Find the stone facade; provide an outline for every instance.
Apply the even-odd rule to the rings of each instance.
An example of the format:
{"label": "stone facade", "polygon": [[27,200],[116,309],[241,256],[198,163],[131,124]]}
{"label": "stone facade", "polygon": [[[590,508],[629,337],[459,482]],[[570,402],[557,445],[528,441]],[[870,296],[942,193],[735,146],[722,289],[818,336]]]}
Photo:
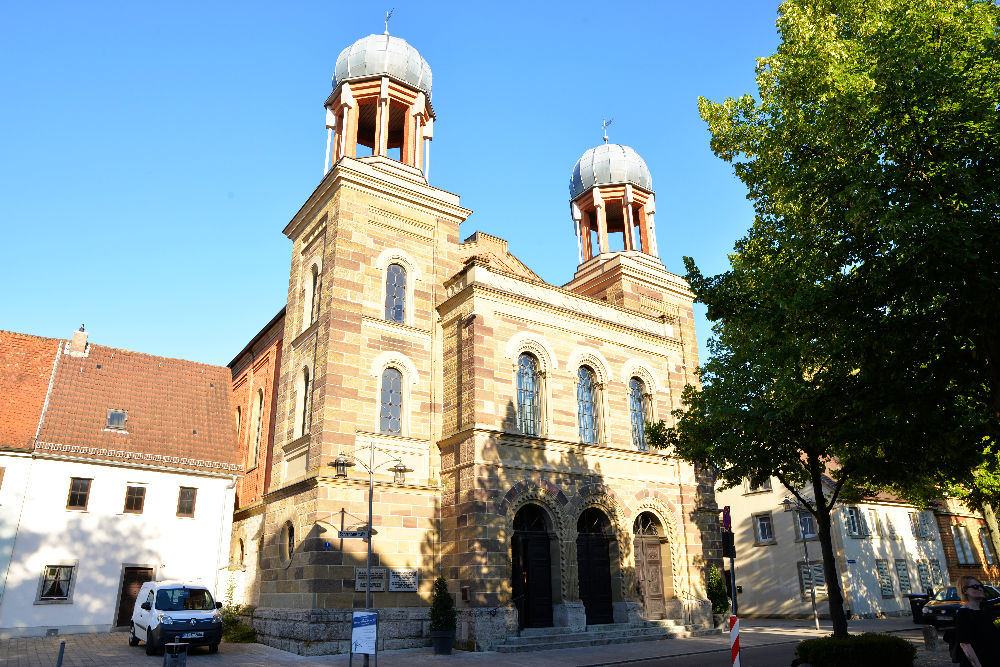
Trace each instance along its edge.
{"label": "stone facade", "polygon": [[[233,597],[256,606],[253,621],[264,642],[307,655],[348,651],[350,610],[365,608],[365,591],[356,574],[367,565],[368,545],[364,539],[338,538],[338,530],[365,530],[369,508],[369,467],[372,471],[373,582],[372,603],[380,612],[380,647],[399,648],[430,643],[427,609],[434,577],[445,576],[460,608],[457,640],[465,648],[489,649],[518,632],[537,594],[515,595],[516,578],[528,571],[518,546],[539,539],[551,614],[542,624],[581,628],[596,619],[597,597],[611,622],[636,625],[652,618],[711,623],[704,587],[705,562],[718,556],[715,521],[697,509],[711,501],[712,484],[688,464],[647,448],[634,438],[634,421],[669,420],[698,361],[690,291],[681,279],[666,271],[646,239],[652,231],[652,192],[644,192],[642,228],[626,251],[592,254],[565,287],[549,285],[507,251],[505,240],[479,233],[460,242],[459,225],[469,214],[457,196],[429,185],[421,168],[421,150],[406,149],[401,162],[387,157],[398,117],[382,115],[400,100],[410,104],[404,144],[429,140],[433,117],[423,93],[406,96],[406,83],[381,76],[388,103],[371,111],[379,77],[337,82],[330,98],[334,151],[329,172],[284,230],[293,245],[285,315],[268,326],[282,335],[260,333],[256,347],[273,340],[274,414],[265,493],[239,509],[233,538],[243,540],[233,581],[243,588]],[[524,354],[536,362],[532,427],[522,423],[527,405],[518,389],[518,363]],[[581,435],[580,368],[592,372],[593,437]],[[417,591],[392,591],[385,577],[395,569],[418,572]],[[373,156],[353,154],[374,117]],[[245,404],[241,370],[251,363],[239,356],[234,362],[234,391]],[[636,530],[656,553],[637,568]],[[597,563],[601,584],[594,594],[579,568]],[[524,529],[524,509],[544,517],[544,528]],[[390,470],[402,463],[406,480],[397,482]],[[582,535],[584,516],[601,524]],[[611,220],[626,234],[625,217]],[[337,461],[353,464],[345,476]],[[391,392],[389,376],[402,380]]]}

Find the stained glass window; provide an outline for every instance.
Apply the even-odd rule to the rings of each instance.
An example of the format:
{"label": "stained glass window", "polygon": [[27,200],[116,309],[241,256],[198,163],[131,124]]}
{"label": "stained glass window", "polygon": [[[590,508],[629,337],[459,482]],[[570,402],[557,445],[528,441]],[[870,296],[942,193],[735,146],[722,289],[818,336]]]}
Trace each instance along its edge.
{"label": "stained glass window", "polygon": [[629,404],[633,446],[640,451],[648,451],[649,447],[646,440],[645,429],[648,405],[646,395],[645,384],[638,378],[632,377],[629,386]]}
{"label": "stained glass window", "polygon": [[379,427],[381,433],[400,435],[402,431],[401,425],[402,403],[402,374],[396,368],[388,368],[383,371],[381,386],[380,411],[380,423]]}
{"label": "stained glass window", "polygon": [[391,264],[387,267],[386,274],[385,313],[385,320],[400,323],[404,322],[406,292],[406,272],[402,265],[396,264]]}
{"label": "stained glass window", "polygon": [[522,353],[518,360],[517,389],[517,421],[519,430],[526,435],[539,435],[540,382],[537,359],[529,353]]}
{"label": "stained glass window", "polygon": [[586,366],[581,366],[578,372],[577,393],[579,434],[583,443],[594,444],[598,442],[597,403],[597,384],[595,375],[593,370]]}

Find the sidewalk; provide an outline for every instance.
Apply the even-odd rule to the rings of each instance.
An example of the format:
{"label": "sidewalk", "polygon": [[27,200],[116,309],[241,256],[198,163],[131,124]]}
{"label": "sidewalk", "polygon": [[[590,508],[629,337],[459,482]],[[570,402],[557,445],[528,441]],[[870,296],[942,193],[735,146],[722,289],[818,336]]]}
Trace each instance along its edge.
{"label": "sidewalk", "polygon": [[[514,665],[536,665],[575,667],[621,664],[644,659],[661,659],[667,662],[672,657],[702,654],[717,656],[729,648],[728,634],[721,635],[512,654],[456,652],[451,656],[435,656],[430,648],[381,652],[378,659],[385,667],[461,665],[480,667],[510,667]],[[142,647],[128,647],[126,633],[103,633],[0,641],[0,664],[12,667],[51,667],[55,665],[61,641],[66,641],[63,667],[84,667],[138,665],[163,665],[162,656],[146,656]],[[209,655],[204,649],[193,649],[188,663],[189,667],[215,667],[223,665],[242,665],[254,667],[277,667],[309,665],[326,665],[344,667],[350,663],[347,655],[304,657],[258,644],[223,644],[218,654]],[[832,630],[828,621],[821,621],[821,629],[818,634],[811,620],[763,619],[742,619],[741,624],[741,646],[748,647],[794,643],[810,637],[828,635]],[[923,667],[947,667],[951,664],[946,651],[930,654],[923,651],[920,630],[909,618],[897,619],[864,619],[852,621],[849,628],[852,633],[871,632],[896,632],[919,645],[917,665]],[[354,667],[360,667],[362,656],[355,656]]]}

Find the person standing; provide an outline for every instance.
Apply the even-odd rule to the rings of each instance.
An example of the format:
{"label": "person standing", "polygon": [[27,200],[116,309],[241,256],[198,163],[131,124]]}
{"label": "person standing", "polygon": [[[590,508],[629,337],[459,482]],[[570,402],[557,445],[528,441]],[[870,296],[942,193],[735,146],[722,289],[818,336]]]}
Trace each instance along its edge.
{"label": "person standing", "polygon": [[959,580],[959,592],[965,604],[958,610],[955,620],[956,625],[955,640],[958,644],[958,656],[963,667],[1000,667],[1000,630],[994,624],[994,614],[982,608],[985,596],[982,584],[976,577],[962,576]]}

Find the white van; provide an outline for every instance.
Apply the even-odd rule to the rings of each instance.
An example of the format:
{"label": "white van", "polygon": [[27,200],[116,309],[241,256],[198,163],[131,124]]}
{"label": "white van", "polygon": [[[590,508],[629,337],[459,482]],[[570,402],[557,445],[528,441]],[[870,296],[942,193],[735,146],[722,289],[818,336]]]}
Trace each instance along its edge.
{"label": "white van", "polygon": [[129,646],[136,646],[144,640],[147,655],[153,655],[167,643],[187,643],[193,646],[207,645],[211,653],[217,652],[222,635],[221,602],[215,602],[209,590],[202,585],[177,582],[146,582],[140,588],[131,619]]}

